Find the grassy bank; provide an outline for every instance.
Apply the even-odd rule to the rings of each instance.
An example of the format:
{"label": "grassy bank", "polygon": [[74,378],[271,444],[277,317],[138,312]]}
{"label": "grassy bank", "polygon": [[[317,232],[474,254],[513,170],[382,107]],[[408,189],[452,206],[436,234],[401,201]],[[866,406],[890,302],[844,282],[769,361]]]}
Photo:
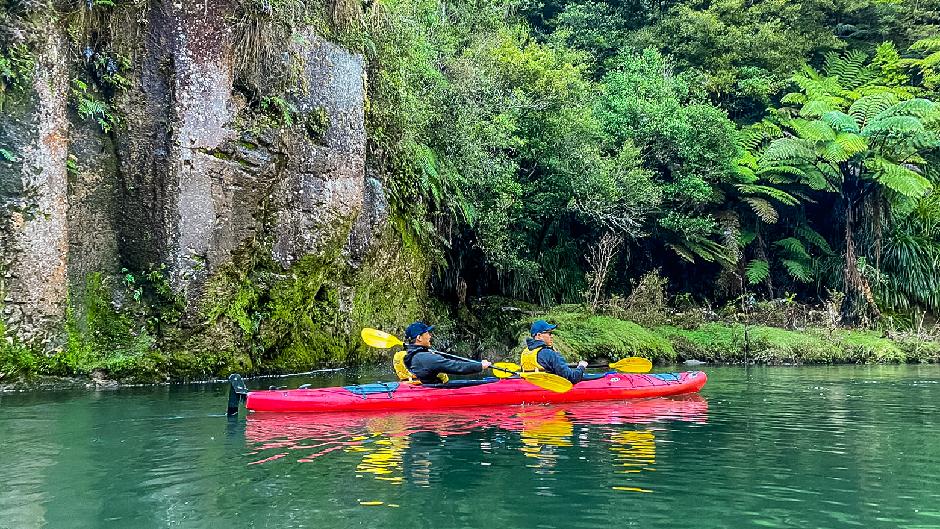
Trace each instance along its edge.
{"label": "grassy bank", "polygon": [[[760,325],[752,326],[730,322],[709,322],[691,326],[661,325],[646,327],[630,321],[613,317],[572,312],[547,312],[545,318],[559,325],[556,332],[558,349],[571,359],[609,358],[613,360],[629,356],[642,356],[660,363],[671,363],[689,360],[723,363],[801,364],[940,362],[940,341],[922,336],[866,330],[811,328],[796,330]],[[524,328],[525,322],[520,320],[518,328]]]}

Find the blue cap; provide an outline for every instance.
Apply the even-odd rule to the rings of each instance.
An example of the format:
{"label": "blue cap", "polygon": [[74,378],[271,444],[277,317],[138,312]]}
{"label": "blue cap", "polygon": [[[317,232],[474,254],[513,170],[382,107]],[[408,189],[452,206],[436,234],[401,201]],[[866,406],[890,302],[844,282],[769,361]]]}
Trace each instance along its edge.
{"label": "blue cap", "polygon": [[534,336],[540,333],[555,329],[557,325],[550,324],[544,320],[536,320],[532,325],[530,329],[530,335]]}
{"label": "blue cap", "polygon": [[429,326],[422,322],[415,322],[408,326],[405,332],[405,337],[409,340],[413,340],[422,334],[429,331],[433,330],[434,326]]}

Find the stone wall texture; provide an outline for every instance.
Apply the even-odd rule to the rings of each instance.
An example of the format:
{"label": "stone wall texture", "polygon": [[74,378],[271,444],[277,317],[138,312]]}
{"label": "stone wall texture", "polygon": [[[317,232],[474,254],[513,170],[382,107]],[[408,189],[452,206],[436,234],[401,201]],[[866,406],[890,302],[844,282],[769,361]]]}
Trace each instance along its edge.
{"label": "stone wall texture", "polygon": [[8,336],[51,350],[61,346],[67,303],[80,313],[83,289],[91,273],[117,276],[123,268],[138,272],[160,264],[168,271],[170,283],[185,301],[188,313],[195,313],[208,281],[245,247],[266,248],[271,260],[286,270],[308,255],[324,256],[343,268],[338,310],[355,311],[357,279],[373,282],[383,269],[376,256],[395,260],[395,268],[403,266],[398,239],[388,227],[388,204],[380,181],[366,176],[364,59],[306,29],[293,37],[284,52],[300,59],[299,81],[282,96],[296,110],[295,121],[274,131],[248,127],[259,110],[234,79],[233,0],[157,1],[143,3],[130,43],[130,87],[110,95],[109,104],[121,123],[109,132],[78,116],[69,97],[69,83],[77,67],[62,28],[49,27],[37,59],[31,90],[0,116],[0,148],[16,146],[17,160],[0,162],[2,318]]}

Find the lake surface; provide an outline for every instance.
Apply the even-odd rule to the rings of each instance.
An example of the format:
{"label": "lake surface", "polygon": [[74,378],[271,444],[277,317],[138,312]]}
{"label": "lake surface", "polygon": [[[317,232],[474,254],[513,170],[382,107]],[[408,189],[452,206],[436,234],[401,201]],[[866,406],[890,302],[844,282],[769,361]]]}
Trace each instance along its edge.
{"label": "lake surface", "polygon": [[[315,415],[223,417],[228,387],[222,384],[136,388],[105,391],[71,391],[0,394],[0,528],[326,527],[489,528],[734,528],[749,527],[826,528],[940,528],[940,365],[752,368],[703,366],[710,380],[697,397],[559,406],[532,406],[381,415]],[[307,383],[324,386],[390,379],[391,371],[360,371],[247,381],[250,388]]]}

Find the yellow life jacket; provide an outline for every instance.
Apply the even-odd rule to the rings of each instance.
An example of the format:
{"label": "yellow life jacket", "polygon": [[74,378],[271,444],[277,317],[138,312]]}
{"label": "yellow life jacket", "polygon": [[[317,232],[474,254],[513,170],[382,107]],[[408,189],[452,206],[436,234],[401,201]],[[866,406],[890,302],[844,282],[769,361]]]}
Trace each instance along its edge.
{"label": "yellow life jacket", "polygon": [[522,352],[520,361],[521,371],[526,372],[535,372],[544,371],[544,367],[537,362],[537,354],[543,347],[539,347],[533,350],[527,349]]}
{"label": "yellow life jacket", "polygon": [[[415,375],[409,371],[403,360],[407,354],[405,350],[396,352],[393,358],[393,365],[400,381],[416,384],[420,384],[421,383]],[[448,375],[444,373],[439,373],[437,376],[441,383],[447,383],[449,379]]]}
{"label": "yellow life jacket", "polygon": [[408,351],[397,351],[393,358],[393,365],[400,381],[405,381],[415,383],[420,383],[415,375],[408,370],[404,363],[404,359]]}

